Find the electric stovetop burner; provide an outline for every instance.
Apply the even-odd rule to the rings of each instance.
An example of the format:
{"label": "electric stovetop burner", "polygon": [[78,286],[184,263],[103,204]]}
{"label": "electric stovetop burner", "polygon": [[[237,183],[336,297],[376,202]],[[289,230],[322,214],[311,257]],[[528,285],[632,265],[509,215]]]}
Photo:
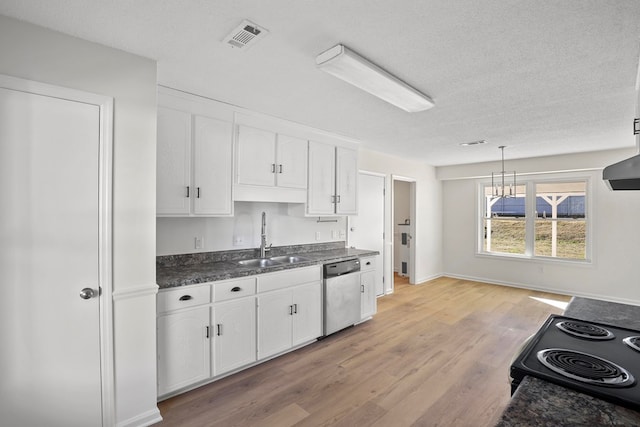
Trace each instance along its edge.
{"label": "electric stovetop burner", "polygon": [[590,384],[612,387],[625,387],[633,384],[635,381],[634,377],[624,368],[610,361],[588,354],[576,351],[561,349],[547,349],[537,352],[537,357],[539,361],[552,370],[562,375],[572,379]]}
{"label": "electric stovetop burner", "polygon": [[603,327],[595,325],[591,323],[572,319],[558,322],[556,325],[559,329],[571,335],[582,338],[596,340],[607,340],[614,339],[615,335],[609,330]]}
{"label": "electric stovetop burner", "polygon": [[623,339],[623,341],[626,345],[635,350],[640,352],[640,336],[631,336]]}
{"label": "electric stovetop burner", "polygon": [[545,322],[540,329],[530,340],[511,365],[512,395],[524,377],[529,375],[621,405],[640,411],[640,368],[640,331],[560,316],[552,315]]}

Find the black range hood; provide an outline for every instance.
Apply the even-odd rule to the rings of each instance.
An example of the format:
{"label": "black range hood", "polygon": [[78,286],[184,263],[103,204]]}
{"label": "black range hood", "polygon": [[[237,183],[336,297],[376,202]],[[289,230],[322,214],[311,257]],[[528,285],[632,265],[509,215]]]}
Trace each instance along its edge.
{"label": "black range hood", "polygon": [[611,165],[604,168],[603,173],[603,178],[611,190],[640,190],[640,154]]}

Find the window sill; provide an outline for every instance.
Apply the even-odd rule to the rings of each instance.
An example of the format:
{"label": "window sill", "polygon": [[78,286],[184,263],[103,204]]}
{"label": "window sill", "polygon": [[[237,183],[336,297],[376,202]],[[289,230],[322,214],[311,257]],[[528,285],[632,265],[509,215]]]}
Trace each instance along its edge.
{"label": "window sill", "polygon": [[476,257],[482,258],[521,261],[526,261],[539,263],[567,265],[585,267],[593,266],[592,260],[588,259],[582,260],[563,258],[558,258],[539,256],[531,256],[516,254],[500,253],[476,252]]}

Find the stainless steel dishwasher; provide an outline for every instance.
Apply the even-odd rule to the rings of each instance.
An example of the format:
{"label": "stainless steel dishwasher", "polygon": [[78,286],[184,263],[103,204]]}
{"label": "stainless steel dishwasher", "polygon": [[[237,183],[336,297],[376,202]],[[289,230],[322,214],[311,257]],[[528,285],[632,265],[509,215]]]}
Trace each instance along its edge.
{"label": "stainless steel dishwasher", "polygon": [[353,325],[361,320],[361,303],[360,280],[360,264],[359,260],[355,259],[323,265],[324,287],[324,322],[323,335],[328,335],[352,325]]}

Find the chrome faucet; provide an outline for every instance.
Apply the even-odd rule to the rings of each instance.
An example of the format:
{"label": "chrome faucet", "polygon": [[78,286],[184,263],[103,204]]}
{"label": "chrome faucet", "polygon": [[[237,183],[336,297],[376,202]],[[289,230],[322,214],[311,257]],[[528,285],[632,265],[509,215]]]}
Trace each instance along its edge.
{"label": "chrome faucet", "polygon": [[270,251],[272,244],[271,244],[267,247],[266,224],[266,213],[262,211],[261,233],[260,257],[261,258],[265,258],[268,251]]}

